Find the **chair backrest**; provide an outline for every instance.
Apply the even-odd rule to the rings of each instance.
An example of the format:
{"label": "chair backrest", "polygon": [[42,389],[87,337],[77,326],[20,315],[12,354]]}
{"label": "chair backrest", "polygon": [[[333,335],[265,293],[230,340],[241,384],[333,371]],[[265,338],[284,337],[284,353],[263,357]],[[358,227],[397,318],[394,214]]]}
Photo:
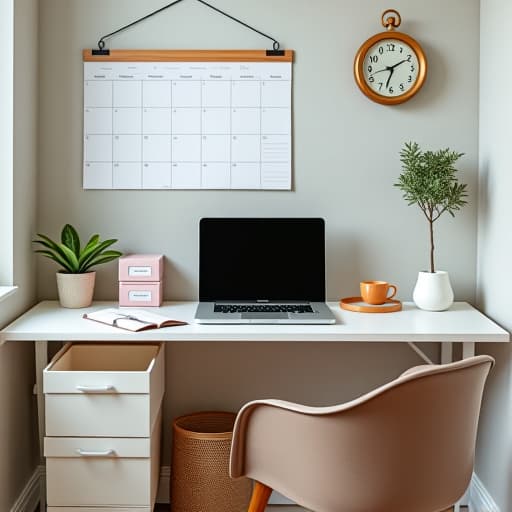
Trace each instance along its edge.
{"label": "chair backrest", "polygon": [[305,507],[321,512],[364,511],[381,512],[434,512],[445,509],[457,501],[465,491],[472,475],[477,427],[483,389],[493,359],[487,356],[479,356],[447,365],[437,365],[410,370],[395,380],[351,402],[338,406],[322,408],[301,407],[295,404],[281,405],[277,402],[256,401],[248,404],[240,411],[235,428],[231,457],[231,476],[247,475],[282,493]]}

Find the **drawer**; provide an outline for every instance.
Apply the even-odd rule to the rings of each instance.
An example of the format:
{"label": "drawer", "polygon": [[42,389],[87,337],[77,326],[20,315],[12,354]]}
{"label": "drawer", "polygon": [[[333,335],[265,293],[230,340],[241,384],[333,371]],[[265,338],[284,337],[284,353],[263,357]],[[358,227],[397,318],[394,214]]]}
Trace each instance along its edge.
{"label": "drawer", "polygon": [[142,283],[128,282],[119,282],[119,305],[123,307],[141,307],[148,306],[157,307],[162,305],[163,287],[162,282],[146,282]]}
{"label": "drawer", "polygon": [[[152,507],[155,501],[158,483],[160,461],[161,413],[160,409],[151,437],[143,439],[111,438],[45,438],[45,446],[47,485],[47,500],[49,507],[68,507],[73,511],[78,508],[80,512],[84,512],[82,507],[138,507],[145,512],[147,507]],[[59,512],[65,509],[59,508]]]}
{"label": "drawer", "polygon": [[163,395],[164,369],[163,345],[155,343],[137,344],[113,343],[68,343],[58,352],[44,371],[43,378],[43,389],[45,394],[59,393],[79,395],[97,393],[126,393]]}
{"label": "drawer", "polygon": [[149,437],[161,402],[157,404],[156,399],[150,399],[150,395],[88,395],[84,396],[52,394],[45,396],[45,427],[47,436],[55,436],[114,437]]}
{"label": "drawer", "polygon": [[148,281],[153,282],[162,281],[164,272],[164,259],[163,255],[153,254],[133,254],[124,256],[118,259],[118,269],[119,267],[118,277],[120,282],[127,281],[143,282]]}
{"label": "drawer", "polygon": [[64,347],[44,371],[44,383],[46,414],[46,436],[81,437],[149,437],[161,406],[164,389],[164,368],[163,345],[153,344],[138,345],[114,344],[74,344]]}

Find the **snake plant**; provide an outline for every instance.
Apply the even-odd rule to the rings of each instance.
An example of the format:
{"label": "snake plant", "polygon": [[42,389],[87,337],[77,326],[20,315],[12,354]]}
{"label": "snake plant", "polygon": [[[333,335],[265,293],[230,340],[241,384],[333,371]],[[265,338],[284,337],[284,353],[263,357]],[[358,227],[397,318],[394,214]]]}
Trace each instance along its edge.
{"label": "snake plant", "polygon": [[40,238],[32,241],[33,243],[40,244],[43,248],[34,251],[51,259],[61,266],[64,273],[81,274],[89,271],[90,267],[112,261],[118,258],[122,253],[116,250],[108,250],[106,249],[118,241],[115,239],[109,239],[104,241],[100,241],[100,236],[96,234],[92,236],[84,247],[82,248],[79,236],[75,228],[67,223],[62,230],[60,243],[54,241],[47,236],[39,233],[36,235]]}

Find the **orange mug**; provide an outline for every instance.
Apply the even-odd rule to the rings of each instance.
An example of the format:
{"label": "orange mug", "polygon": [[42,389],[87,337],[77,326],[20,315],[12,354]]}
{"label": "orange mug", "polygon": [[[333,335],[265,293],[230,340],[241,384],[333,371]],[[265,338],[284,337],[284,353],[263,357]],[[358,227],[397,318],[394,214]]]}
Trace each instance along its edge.
{"label": "orange mug", "polygon": [[[394,297],[397,291],[396,286],[384,281],[364,281],[360,283],[360,290],[363,301],[369,304],[376,305],[384,304],[388,300]],[[393,290],[391,295],[388,296],[389,289]]]}

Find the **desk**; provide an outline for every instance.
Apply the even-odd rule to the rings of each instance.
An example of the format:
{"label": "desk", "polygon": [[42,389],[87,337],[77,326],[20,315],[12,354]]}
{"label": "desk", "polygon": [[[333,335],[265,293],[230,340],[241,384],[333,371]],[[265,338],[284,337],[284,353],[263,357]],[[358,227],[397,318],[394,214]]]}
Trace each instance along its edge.
{"label": "desk", "polygon": [[[341,310],[337,303],[329,303],[337,321],[336,325],[203,325],[195,324],[193,319],[197,302],[169,302],[160,308],[160,313],[175,319],[187,321],[190,325],[134,333],[96,323],[82,318],[83,313],[109,307],[118,307],[116,302],[96,302],[89,308],[77,310],[60,308],[58,301],[42,301],[0,332],[0,344],[9,341],[34,341],[35,345],[39,437],[42,455],[45,419],[44,414],[44,397],[42,391],[42,371],[48,363],[47,341],[104,341],[108,342],[181,341],[185,342],[204,341],[261,342],[406,342],[426,363],[433,363],[414,343],[419,342],[441,343],[441,363],[452,362],[452,343],[462,343],[462,357],[469,357],[475,354],[475,343],[508,342],[510,334],[467,303],[457,302],[446,312],[430,312],[419,310],[411,303],[404,303],[402,312],[382,314],[364,314]],[[42,501],[44,504],[44,489],[42,489]]]}

